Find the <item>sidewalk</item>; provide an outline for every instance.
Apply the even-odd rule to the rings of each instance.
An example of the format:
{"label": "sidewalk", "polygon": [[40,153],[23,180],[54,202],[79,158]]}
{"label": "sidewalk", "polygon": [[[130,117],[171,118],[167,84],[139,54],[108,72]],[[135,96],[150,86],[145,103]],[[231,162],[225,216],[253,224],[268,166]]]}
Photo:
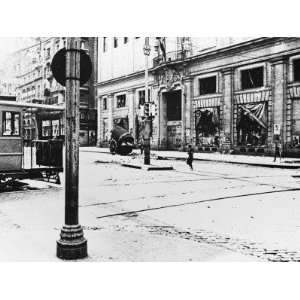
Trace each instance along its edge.
{"label": "sidewalk", "polygon": [[[209,161],[225,163],[238,164],[255,166],[272,168],[293,169],[300,169],[300,159],[294,158],[283,158],[280,163],[278,158],[276,162],[273,162],[273,157],[269,156],[258,156],[238,155],[215,153],[194,153],[194,160],[205,161]],[[170,159],[181,160],[185,160],[187,157],[187,153],[178,151],[161,151],[151,150],[151,155],[157,159],[166,160]],[[110,153],[108,148],[88,147],[80,148],[80,151],[85,152],[95,152],[111,154]],[[134,150],[133,153],[140,153],[139,150]]]}

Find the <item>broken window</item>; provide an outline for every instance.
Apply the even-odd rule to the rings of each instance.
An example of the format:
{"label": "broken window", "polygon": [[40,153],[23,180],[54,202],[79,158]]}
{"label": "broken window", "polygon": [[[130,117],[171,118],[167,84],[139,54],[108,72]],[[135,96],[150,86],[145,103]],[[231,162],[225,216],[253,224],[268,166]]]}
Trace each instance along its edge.
{"label": "broken window", "polygon": [[264,85],[264,76],[263,71],[264,73],[264,68],[262,67],[256,67],[258,68],[253,68],[241,71],[241,89],[249,89],[261,87]]}
{"label": "broken window", "polygon": [[295,59],[293,62],[293,67],[294,81],[298,81],[299,83],[300,79],[300,59]]}
{"label": "broken window", "polygon": [[199,79],[199,83],[200,95],[212,94],[216,93],[216,76],[212,76],[212,77],[203,78]]}
{"label": "broken window", "polygon": [[259,146],[266,145],[267,139],[267,103],[256,103],[254,104],[244,104],[238,106],[237,127],[237,145],[254,146]]}
{"label": "broken window", "polygon": [[195,114],[196,141],[197,145],[210,146],[219,146],[220,130],[220,107],[215,107],[211,108],[202,108],[197,110]]}

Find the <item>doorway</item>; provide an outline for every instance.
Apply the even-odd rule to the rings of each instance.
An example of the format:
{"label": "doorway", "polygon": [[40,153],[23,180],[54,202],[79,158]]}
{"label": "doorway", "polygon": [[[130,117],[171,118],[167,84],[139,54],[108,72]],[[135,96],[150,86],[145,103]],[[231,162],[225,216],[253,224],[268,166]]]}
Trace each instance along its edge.
{"label": "doorway", "polygon": [[178,150],[182,145],[182,93],[180,89],[175,91],[165,92],[164,94],[166,114],[167,132],[166,131],[167,139],[167,149],[174,150]]}

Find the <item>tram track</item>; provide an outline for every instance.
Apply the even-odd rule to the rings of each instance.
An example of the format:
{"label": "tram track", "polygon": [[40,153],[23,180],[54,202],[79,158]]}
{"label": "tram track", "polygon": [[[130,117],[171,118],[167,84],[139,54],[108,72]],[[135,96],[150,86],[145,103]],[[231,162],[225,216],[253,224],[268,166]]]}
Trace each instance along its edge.
{"label": "tram track", "polygon": [[188,202],[177,203],[177,204],[164,205],[156,207],[151,207],[142,209],[134,210],[130,210],[112,214],[108,214],[96,217],[98,219],[120,216],[131,214],[136,214],[138,213],[165,209],[177,207],[181,207],[203,203],[214,202],[228,199],[241,198],[245,197],[263,195],[279,193],[286,192],[300,191],[300,188],[291,188],[289,189],[285,189],[273,191],[269,191],[252,193],[248,193],[236,195],[232,195],[224,197],[219,197],[207,199]]}

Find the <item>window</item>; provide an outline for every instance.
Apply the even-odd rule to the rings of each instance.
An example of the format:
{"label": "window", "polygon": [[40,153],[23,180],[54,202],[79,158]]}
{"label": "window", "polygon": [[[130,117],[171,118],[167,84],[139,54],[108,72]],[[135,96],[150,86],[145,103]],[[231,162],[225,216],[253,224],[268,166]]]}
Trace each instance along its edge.
{"label": "window", "polygon": [[46,59],[50,58],[50,48],[47,48],[46,51]]}
{"label": "window", "polygon": [[123,95],[119,95],[116,97],[117,101],[117,108],[122,108],[126,106],[126,96],[124,93]]}
{"label": "window", "polygon": [[107,37],[103,37],[103,52],[106,52],[107,50]]}
{"label": "window", "polygon": [[117,48],[118,46],[118,38],[114,37],[114,48]]}
{"label": "window", "polygon": [[[145,90],[141,90],[143,91],[139,91],[139,106],[144,105],[145,103]],[[151,101],[151,97],[150,90],[148,92],[148,99],[149,103]]]}
{"label": "window", "polygon": [[43,120],[42,123],[42,136],[45,137],[51,137],[52,131],[51,124],[51,120]]}
{"label": "window", "polygon": [[86,121],[87,119],[87,114],[85,112],[81,112],[80,115],[80,120],[82,121]]}
{"label": "window", "polygon": [[107,110],[107,98],[103,98],[103,110]]}
{"label": "window", "polygon": [[258,67],[256,68],[255,68],[244,70],[241,71],[241,89],[248,89],[262,87],[264,84],[264,76],[263,71],[264,73],[264,68],[262,67]]}
{"label": "window", "polygon": [[210,76],[212,77],[208,77],[199,79],[199,87],[200,95],[212,94],[216,93],[216,76]]}
{"label": "window", "polygon": [[89,120],[94,121],[96,121],[97,117],[97,115],[96,111],[90,111],[89,114]]}
{"label": "window", "polygon": [[124,44],[127,44],[128,42],[128,37],[124,37]]}
{"label": "window", "polygon": [[293,76],[293,81],[298,81],[299,83],[300,79],[300,59],[295,59],[293,62],[293,72],[294,78]]}
{"label": "window", "polygon": [[3,120],[3,136],[19,136],[20,132],[20,113],[16,112],[3,112],[2,118]]}

